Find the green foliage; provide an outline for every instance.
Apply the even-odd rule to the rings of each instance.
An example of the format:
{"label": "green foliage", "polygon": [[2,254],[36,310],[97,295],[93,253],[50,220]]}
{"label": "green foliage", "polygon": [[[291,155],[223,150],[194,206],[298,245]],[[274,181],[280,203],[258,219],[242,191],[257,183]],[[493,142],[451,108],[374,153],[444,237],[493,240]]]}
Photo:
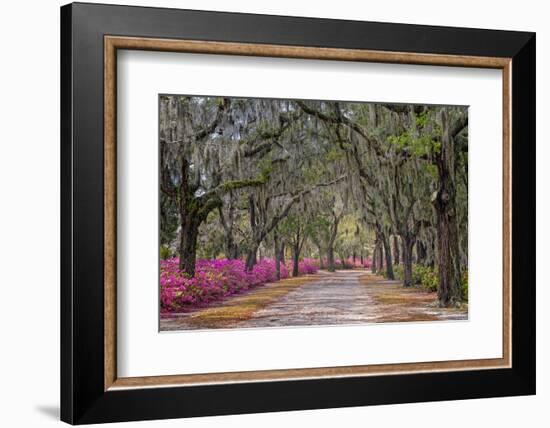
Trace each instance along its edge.
{"label": "green foliage", "polygon": [[301,217],[292,213],[287,216],[284,220],[280,222],[279,227],[279,231],[281,235],[287,237],[291,236],[303,228],[303,223],[302,225]]}
{"label": "green foliage", "polygon": [[425,167],[426,172],[430,175],[432,179],[437,179],[438,177],[438,171],[436,166],[432,164],[427,164]]}
{"label": "green foliage", "polygon": [[421,287],[433,292],[437,291],[438,286],[439,282],[437,270],[425,266],[419,265],[414,265],[413,272],[413,281],[421,285]]}
{"label": "green foliage", "polygon": [[461,278],[461,289],[462,297],[463,301],[467,302],[468,300],[468,271],[464,271]]}
{"label": "green foliage", "polygon": [[406,132],[402,134],[397,136],[392,135],[388,137],[388,142],[392,145],[396,146],[401,149],[405,148],[409,143],[409,134],[410,133]]}
{"label": "green foliage", "polygon": [[224,241],[223,229],[219,223],[219,216],[217,211],[212,211],[208,216],[207,220],[200,226],[199,233],[199,239],[197,243],[197,259],[210,259],[218,257],[224,254]]}
{"label": "green foliage", "polygon": [[335,146],[330,148],[325,156],[326,160],[326,162],[332,162],[341,160],[345,158],[345,155],[343,151],[338,148],[338,147]]}
{"label": "green foliage", "polygon": [[427,124],[429,117],[428,111],[426,110],[417,115],[416,118],[416,126],[422,128]]}
{"label": "green foliage", "polygon": [[221,185],[222,190],[226,192],[239,189],[246,187],[252,187],[264,185],[268,181],[268,177],[261,175],[259,177],[254,179],[240,180],[234,180],[226,182]]}
{"label": "green foliage", "polygon": [[367,242],[372,239],[371,235],[362,225],[359,215],[349,214],[344,216],[339,223],[337,238],[335,244],[335,249],[342,259],[346,259],[354,254],[359,257],[361,253],[366,254]]}
{"label": "green foliage", "polygon": [[172,257],[172,253],[169,247],[165,246],[161,246],[160,249],[160,257],[162,260],[166,260]]}
{"label": "green foliage", "polygon": [[327,244],[329,239],[331,222],[330,224],[329,219],[321,214],[318,214],[308,220],[308,224],[307,231],[308,235],[311,240],[315,245],[325,247]]}
{"label": "green foliage", "polygon": [[[437,291],[439,281],[438,276],[437,270],[429,267],[416,264],[412,264],[412,279],[413,285],[418,286],[432,292]],[[398,264],[400,265],[394,266],[394,273],[396,278],[400,280],[404,280],[404,268],[403,264]]]}
{"label": "green foliage", "polygon": [[408,131],[396,136],[392,135],[388,137],[388,143],[402,150],[406,150],[416,156],[421,157],[433,153],[438,154],[441,150],[441,143],[434,139],[429,135],[414,136]]}
{"label": "green foliage", "polygon": [[259,164],[260,172],[258,179],[259,180],[264,182],[261,184],[265,184],[269,179],[273,170],[273,165],[271,160],[269,159],[263,159],[257,164]]}
{"label": "green foliage", "polygon": [[397,280],[401,280],[401,282],[404,278],[404,269],[403,264],[399,264],[393,266],[394,275]]}
{"label": "green foliage", "polygon": [[[432,268],[416,264],[412,264],[412,276],[413,284],[420,287],[433,292],[437,291],[439,283],[438,273],[437,269]],[[464,271],[461,276],[461,288],[462,300],[466,302],[468,301],[468,271]],[[403,280],[404,278],[404,268],[402,263],[398,265],[394,266],[394,272],[396,279]]]}

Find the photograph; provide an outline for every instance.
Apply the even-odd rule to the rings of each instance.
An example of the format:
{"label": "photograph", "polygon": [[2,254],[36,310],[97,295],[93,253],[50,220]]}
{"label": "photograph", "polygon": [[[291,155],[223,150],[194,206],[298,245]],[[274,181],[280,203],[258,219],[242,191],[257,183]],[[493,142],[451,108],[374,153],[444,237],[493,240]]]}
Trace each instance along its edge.
{"label": "photograph", "polygon": [[159,309],[160,331],[351,325],[374,323],[468,321],[468,106],[320,100],[276,99],[176,94],[158,95],[159,143]]}

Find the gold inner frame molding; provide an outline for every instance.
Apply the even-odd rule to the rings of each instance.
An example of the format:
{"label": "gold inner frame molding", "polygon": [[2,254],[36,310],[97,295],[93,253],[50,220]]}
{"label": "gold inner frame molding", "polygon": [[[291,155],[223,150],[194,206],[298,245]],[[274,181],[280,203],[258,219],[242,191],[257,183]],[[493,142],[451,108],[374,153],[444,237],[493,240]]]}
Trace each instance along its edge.
{"label": "gold inner frame molding", "polygon": [[[115,389],[174,386],[189,386],[201,384],[210,384],[290,380],[320,378],[355,377],[374,375],[386,375],[410,373],[505,368],[511,367],[511,274],[511,186],[512,182],[511,147],[511,58],[429,54],[277,45],[129,37],[105,36],[104,42],[104,391]],[[503,114],[503,287],[502,358],[351,366],[216,373],[121,378],[117,376],[116,265],[116,191],[117,187],[116,152],[116,127],[117,49],[210,54],[369,62],[502,69]]]}

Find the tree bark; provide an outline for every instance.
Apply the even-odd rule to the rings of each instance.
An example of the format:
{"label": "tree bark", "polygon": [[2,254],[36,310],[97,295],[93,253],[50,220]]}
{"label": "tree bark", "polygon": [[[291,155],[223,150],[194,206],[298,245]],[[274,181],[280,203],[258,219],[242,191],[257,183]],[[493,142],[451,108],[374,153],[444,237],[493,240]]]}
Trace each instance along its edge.
{"label": "tree bark", "polygon": [[393,238],[393,244],[394,258],[394,262],[396,265],[400,263],[400,256],[399,243],[399,239],[397,235],[394,235]]}
{"label": "tree bark", "polygon": [[425,244],[421,241],[417,239],[416,246],[416,250],[417,262],[420,264],[424,265],[426,264],[427,252]]}
{"label": "tree bark", "polygon": [[250,194],[248,200],[249,219],[251,231],[253,236],[251,245],[248,249],[246,261],[246,269],[249,273],[257,263],[257,251],[261,241],[257,236],[258,234],[257,230],[258,226],[256,216],[256,209],[253,196],[254,195]]}
{"label": "tree bark", "polygon": [[328,271],[331,272],[335,272],[336,268],[335,270],[334,250],[333,245],[330,245],[330,243],[327,249],[327,253]]}
{"label": "tree bark", "polygon": [[459,132],[460,124],[455,122],[452,126],[447,111],[443,110],[441,115],[442,129],[441,152],[437,159],[437,164],[439,180],[439,187],[434,202],[437,218],[439,283],[438,292],[439,303],[443,306],[452,306],[461,301],[460,276],[460,256],[458,240],[458,226],[456,216],[456,190],[454,164],[455,160],[453,138]]}
{"label": "tree bark", "polygon": [[382,241],[380,241],[378,247],[378,257],[377,257],[379,265],[377,271],[381,275],[384,269],[384,251]]}
{"label": "tree bark", "polygon": [[181,229],[179,247],[179,267],[180,271],[184,272],[191,277],[193,277],[195,273],[196,255],[196,241],[197,243],[199,225],[191,216],[183,215],[181,219]]}
{"label": "tree bark", "polygon": [[276,269],[276,274],[277,280],[281,280],[280,267],[280,257],[281,259],[279,240],[278,234],[276,228],[273,235],[274,243],[274,253]]}
{"label": "tree bark", "polygon": [[410,287],[413,285],[412,272],[412,252],[414,243],[414,239],[409,236],[402,236],[403,250],[402,258],[403,262],[404,270],[404,278],[403,287]]}
{"label": "tree bark", "polygon": [[374,272],[378,274],[382,274],[384,267],[384,255],[383,240],[380,232],[377,227],[374,253],[376,257],[375,264],[375,268]]}
{"label": "tree bark", "polygon": [[225,252],[226,258],[231,259],[238,259],[238,247],[235,242],[234,235],[235,207],[234,200],[234,192],[230,191],[228,193],[228,207],[227,217],[224,213],[222,206],[219,207],[218,211],[221,224],[224,230],[225,240]]}
{"label": "tree bark", "polygon": [[299,276],[299,258],[300,250],[298,244],[293,245],[293,267],[292,276],[295,277]]}
{"label": "tree bark", "polygon": [[388,236],[386,234],[382,234],[382,240],[385,257],[386,271],[386,277],[391,280],[395,279],[394,275],[391,248]]}
{"label": "tree bark", "polygon": [[248,272],[252,271],[253,267],[257,264],[257,252],[259,244],[254,244],[252,249],[250,248],[247,253],[246,264],[246,269]]}
{"label": "tree bark", "polygon": [[431,239],[430,242],[430,253],[431,255],[429,259],[428,266],[432,268],[436,267],[435,266],[436,252],[436,244],[434,239]]}
{"label": "tree bark", "polygon": [[196,249],[199,227],[206,219],[210,211],[220,206],[221,201],[214,197],[205,199],[195,198],[193,188],[189,181],[188,173],[189,165],[187,161],[183,158],[181,168],[181,181],[179,191],[179,208],[180,224],[179,261],[179,269],[191,277],[195,275],[196,253]]}
{"label": "tree bark", "polygon": [[447,211],[438,212],[438,233],[439,237],[438,241],[439,255],[439,282],[438,297],[441,305],[446,306],[450,306],[460,301],[460,274],[458,255],[457,234],[453,224],[452,217]]}
{"label": "tree bark", "polygon": [[195,272],[196,256],[196,250],[199,227],[206,219],[210,212],[220,205],[221,201],[215,198],[211,198],[206,200],[196,199],[188,191],[186,195],[182,192],[182,196],[180,196],[179,207],[180,222],[179,263],[179,269],[190,276],[194,276]]}
{"label": "tree bark", "polygon": [[224,250],[226,258],[231,260],[239,258],[238,257],[238,247],[234,240],[233,234],[231,231],[227,230],[225,232],[225,241]]}
{"label": "tree bark", "polygon": [[209,213],[219,205],[219,201],[213,199],[208,201],[192,200],[182,198],[180,202],[180,224],[181,228],[180,232],[179,253],[179,270],[192,277],[195,273],[196,255],[196,251],[199,227],[206,219]]}
{"label": "tree bark", "polygon": [[377,261],[377,252],[378,254],[377,247],[377,243],[375,243],[375,246],[373,250],[372,258],[371,271],[372,273],[376,273]]}
{"label": "tree bark", "polygon": [[335,272],[334,246],[336,239],[338,231],[339,222],[342,215],[337,215],[333,212],[333,221],[331,225],[329,241],[327,250],[328,264],[328,270],[331,272]]}
{"label": "tree bark", "polygon": [[319,268],[321,269],[325,269],[323,256],[323,252],[321,246],[322,245],[317,245],[318,250],[319,254]]}

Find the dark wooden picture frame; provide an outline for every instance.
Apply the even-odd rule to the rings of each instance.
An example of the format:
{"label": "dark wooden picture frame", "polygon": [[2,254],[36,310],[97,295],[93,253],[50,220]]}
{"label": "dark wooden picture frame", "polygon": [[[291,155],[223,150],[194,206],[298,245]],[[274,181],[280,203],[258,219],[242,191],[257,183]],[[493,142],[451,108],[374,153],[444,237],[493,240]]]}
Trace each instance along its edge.
{"label": "dark wooden picture frame", "polygon": [[[535,394],[535,35],[531,33],[240,14],[85,4],[71,4],[61,8],[61,188],[62,192],[61,221],[61,419],[74,424],[335,407]],[[503,271],[503,355],[502,359],[415,363],[213,374],[161,376],[145,378],[117,378],[116,369],[116,49],[127,49],[336,60],[494,68],[503,72]]]}

